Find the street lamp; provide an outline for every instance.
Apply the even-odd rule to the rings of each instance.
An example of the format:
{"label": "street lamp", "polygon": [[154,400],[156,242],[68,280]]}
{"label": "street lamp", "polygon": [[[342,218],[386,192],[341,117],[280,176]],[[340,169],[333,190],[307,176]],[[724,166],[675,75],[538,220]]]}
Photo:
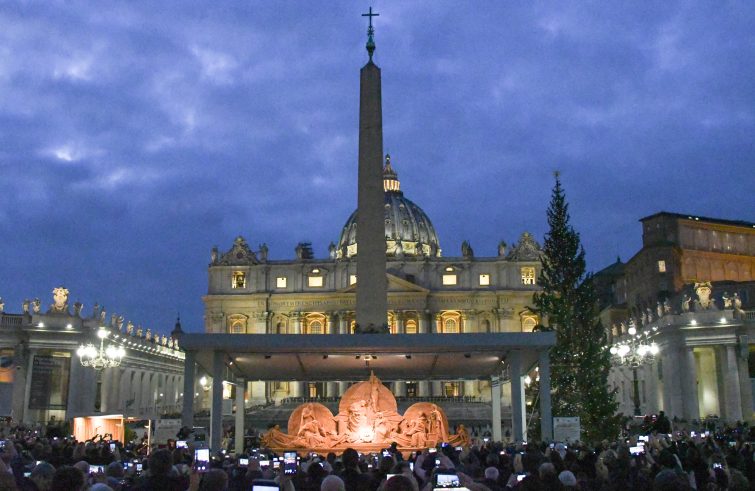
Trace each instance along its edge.
{"label": "street lamp", "polygon": [[651,363],[659,352],[659,346],[655,343],[649,343],[647,340],[643,341],[642,334],[638,335],[634,325],[630,324],[628,331],[629,338],[610,347],[609,351],[612,356],[614,363],[632,368],[633,382],[633,391],[634,413],[635,417],[641,415],[638,374],[637,369],[645,363]]}
{"label": "street lamp", "polygon": [[101,370],[105,368],[118,367],[121,363],[122,359],[125,355],[125,350],[122,346],[117,347],[111,344],[105,348],[104,343],[110,332],[105,328],[100,328],[96,334],[100,339],[100,346],[98,350],[93,344],[89,343],[85,345],[82,344],[77,351],[82,366],[86,367],[90,367],[96,370]]}

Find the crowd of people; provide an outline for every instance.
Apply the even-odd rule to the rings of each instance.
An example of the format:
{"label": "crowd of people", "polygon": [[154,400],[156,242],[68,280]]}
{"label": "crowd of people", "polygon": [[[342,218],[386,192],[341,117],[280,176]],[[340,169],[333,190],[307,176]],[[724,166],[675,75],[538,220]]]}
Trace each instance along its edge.
{"label": "crowd of people", "polygon": [[560,443],[502,443],[482,439],[465,448],[442,445],[417,452],[401,452],[395,445],[373,454],[362,454],[350,448],[338,455],[309,453],[284,461],[284,457],[266,449],[251,449],[244,456],[218,452],[205,463],[197,460],[195,451],[201,444],[170,442],[163,448],[148,449],[138,443],[123,445],[103,437],[80,443],[71,437],[42,435],[43,431],[20,427],[0,429],[0,490],[47,491],[214,490],[295,491],[429,491],[439,488],[465,488],[473,491],[536,490],[748,490],[755,479],[755,433],[741,426],[708,433],[677,432],[670,434],[653,431],[647,434],[595,445]]}

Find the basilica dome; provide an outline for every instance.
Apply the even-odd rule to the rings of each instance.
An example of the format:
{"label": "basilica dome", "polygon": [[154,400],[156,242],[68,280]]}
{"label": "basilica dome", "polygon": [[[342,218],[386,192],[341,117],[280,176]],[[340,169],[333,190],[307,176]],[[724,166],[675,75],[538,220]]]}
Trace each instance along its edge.
{"label": "basilica dome", "polygon": [[[388,256],[401,257],[441,257],[441,251],[437,235],[431,221],[422,209],[404,196],[400,189],[400,183],[396,174],[391,165],[390,156],[386,155],[385,167],[383,171],[384,193],[386,250]],[[357,210],[349,218],[343,228],[340,236],[335,256],[340,259],[356,256],[357,252],[356,232],[357,226]]]}

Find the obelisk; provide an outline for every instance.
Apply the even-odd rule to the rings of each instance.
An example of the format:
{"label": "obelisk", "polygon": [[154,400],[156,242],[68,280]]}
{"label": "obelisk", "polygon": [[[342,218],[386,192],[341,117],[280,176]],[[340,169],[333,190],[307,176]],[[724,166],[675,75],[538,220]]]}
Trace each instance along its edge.
{"label": "obelisk", "polygon": [[369,12],[363,16],[369,16],[368,39],[366,47],[369,54],[369,60],[360,72],[359,148],[358,155],[358,199],[356,236],[357,248],[356,319],[359,332],[381,332],[386,324],[387,300],[386,257],[386,246],[384,222],[384,197],[382,167],[383,149],[381,91],[381,79],[380,70],[373,62],[373,55],[375,48],[372,17],[378,15],[373,13],[371,6]]}

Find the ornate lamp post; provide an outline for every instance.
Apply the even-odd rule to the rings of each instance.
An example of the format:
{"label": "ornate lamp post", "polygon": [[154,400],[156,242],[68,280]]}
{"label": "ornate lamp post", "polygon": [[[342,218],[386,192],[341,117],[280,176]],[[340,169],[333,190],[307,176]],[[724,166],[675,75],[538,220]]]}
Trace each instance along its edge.
{"label": "ornate lamp post", "polygon": [[634,415],[637,416],[641,415],[638,375],[637,370],[641,365],[652,362],[659,351],[659,346],[655,343],[649,343],[647,339],[643,340],[642,335],[638,335],[633,322],[631,322],[627,332],[630,337],[626,340],[618,343],[611,346],[609,350],[613,358],[614,363],[632,368],[633,382],[633,391]]}
{"label": "ornate lamp post", "polygon": [[77,351],[82,366],[90,367],[96,370],[101,370],[105,368],[118,367],[121,363],[122,359],[125,355],[125,350],[122,346],[117,347],[113,345],[104,346],[104,342],[110,332],[105,328],[100,328],[96,334],[100,339],[100,345],[98,350],[92,343],[81,345]]}

